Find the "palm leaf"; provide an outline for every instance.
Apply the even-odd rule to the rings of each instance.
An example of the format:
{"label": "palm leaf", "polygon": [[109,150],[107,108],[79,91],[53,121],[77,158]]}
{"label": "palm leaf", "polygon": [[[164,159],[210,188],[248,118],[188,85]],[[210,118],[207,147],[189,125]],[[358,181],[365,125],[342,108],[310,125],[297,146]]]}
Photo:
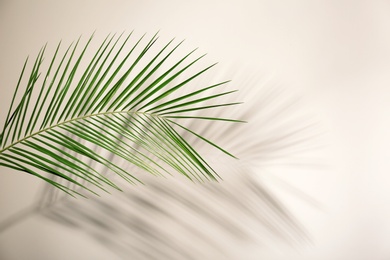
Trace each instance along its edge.
{"label": "palm leaf", "polygon": [[[314,157],[319,144],[317,138],[319,132],[313,117],[308,115],[307,107],[301,107],[297,99],[285,94],[286,90],[269,83],[263,85],[252,74],[235,75],[237,68],[223,72],[219,77],[223,78],[228,74],[240,87],[240,100],[245,100],[245,105],[239,110],[234,110],[234,117],[247,119],[252,124],[228,124],[222,130],[217,123],[207,120],[191,120],[185,127],[203,137],[217,141],[220,146],[234,151],[242,160],[235,160],[227,156],[223,156],[210,149],[209,144],[190,132],[179,127],[177,131],[202,154],[212,161],[214,167],[224,180],[222,183],[205,183],[205,185],[194,185],[180,178],[165,180],[148,175],[144,176],[143,180],[147,185],[134,189],[128,189],[113,196],[94,197],[89,200],[75,200],[50,185],[45,185],[40,196],[30,207],[0,223],[0,232],[8,231],[12,232],[11,228],[32,216],[44,216],[64,226],[73,227],[76,231],[87,234],[97,242],[124,258],[151,259],[241,259],[245,253],[255,253],[258,257],[267,252],[269,245],[279,251],[287,249],[285,244],[300,247],[310,240],[310,235],[301,224],[301,219],[294,214],[294,206],[283,200],[278,192],[288,192],[289,198],[301,198],[309,205],[318,207],[317,203],[303,192],[273,177],[279,166],[287,164],[291,174],[309,167],[310,175],[313,174],[310,161],[306,155],[307,152]],[[51,175],[51,181],[62,182],[60,177]],[[223,115],[224,111],[215,109],[213,116]],[[232,102],[238,97],[231,95],[224,102]],[[80,191],[82,189],[64,181],[64,185],[69,185]],[[194,115],[201,116],[203,110],[198,110]],[[73,136],[72,140],[79,141],[78,136]],[[110,156],[106,159],[110,161],[116,159]],[[211,77],[204,81],[215,81]],[[138,168],[132,163],[131,168]],[[65,146],[60,150],[68,150]],[[315,167],[319,166],[316,160]],[[90,160],[87,164],[94,163]]]}
{"label": "palm leaf", "polygon": [[[228,155],[232,155],[211,141],[192,131],[181,123],[179,119],[189,119],[236,122],[242,121],[227,118],[210,116],[193,116],[191,112],[236,105],[238,102],[203,105],[205,101],[212,101],[234,92],[222,90],[217,94],[209,94],[210,89],[223,88],[228,81],[204,86],[192,92],[185,92],[185,88],[211,69],[214,65],[209,66],[193,71],[203,56],[192,58],[194,50],[178,58],[173,57],[182,42],[173,46],[173,40],[157,49],[156,44],[158,38],[156,34],[144,44],[144,35],[132,43],[132,33],[125,37],[108,36],[98,47],[90,59],[87,54],[93,37],[79,50],[80,40],[69,46],[61,56],[61,42],[57,47],[46,70],[42,69],[46,46],[41,49],[26,80],[28,58],[22,70],[0,137],[0,165],[31,174],[44,180],[71,195],[83,195],[76,187],[96,193],[91,187],[97,187],[103,190],[108,186],[119,189],[112,179],[101,173],[102,167],[132,183],[142,182],[136,172],[147,172],[154,175],[164,175],[177,172],[194,181],[219,180],[219,176],[205,160],[175,128],[184,129]],[[45,175],[57,176],[73,185],[66,185]],[[121,164],[107,158],[111,156],[119,158],[127,164]],[[127,168],[128,163],[137,166],[137,171],[129,172]],[[157,50],[152,54],[153,46]],[[95,164],[88,163],[91,159]],[[24,90],[20,89],[26,84]]]}

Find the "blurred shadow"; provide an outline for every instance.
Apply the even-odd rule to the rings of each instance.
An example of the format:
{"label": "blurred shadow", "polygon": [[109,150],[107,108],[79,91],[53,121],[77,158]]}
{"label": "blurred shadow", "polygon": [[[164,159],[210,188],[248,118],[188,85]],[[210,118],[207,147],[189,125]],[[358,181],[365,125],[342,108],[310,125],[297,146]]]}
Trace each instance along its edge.
{"label": "blurred shadow", "polygon": [[[125,191],[84,200],[76,200],[47,184],[38,199],[36,208],[40,214],[58,223],[87,233],[97,241],[122,257],[134,259],[236,259],[239,249],[249,245],[267,247],[280,243],[296,246],[309,242],[308,234],[287,208],[274,194],[259,177],[264,165],[287,163],[305,165],[311,163],[298,155],[316,149],[316,139],[319,134],[316,121],[305,114],[298,100],[285,93],[282,88],[274,86],[262,86],[256,78],[238,75],[238,79],[235,84],[240,86],[241,99],[246,103],[242,107],[231,110],[232,117],[248,121],[248,124],[231,124],[224,122],[223,128],[218,122],[202,120],[188,120],[186,127],[234,153],[240,160],[233,159],[183,129],[177,128],[178,132],[198,151],[224,180],[218,183],[193,183],[180,176],[165,179],[147,174],[142,175],[143,186],[126,186]],[[210,116],[223,112],[223,108],[214,110]],[[122,188],[127,184],[123,181],[115,180]],[[51,177],[60,183],[59,177]],[[226,102],[231,101],[227,95]],[[111,157],[110,162],[117,158]]]}
{"label": "blurred shadow", "polygon": [[232,255],[230,246],[250,243],[264,246],[276,239],[293,245],[305,241],[307,237],[303,230],[284,206],[264,187],[253,178],[251,174],[242,169],[230,170],[229,174],[236,175],[220,183],[207,183],[198,185],[182,180],[151,179],[145,182],[145,186],[136,187],[114,196],[95,197],[87,201],[65,199],[41,210],[45,216],[61,224],[84,231],[96,239],[123,256],[131,256],[136,259],[207,259],[210,255],[227,258]]}

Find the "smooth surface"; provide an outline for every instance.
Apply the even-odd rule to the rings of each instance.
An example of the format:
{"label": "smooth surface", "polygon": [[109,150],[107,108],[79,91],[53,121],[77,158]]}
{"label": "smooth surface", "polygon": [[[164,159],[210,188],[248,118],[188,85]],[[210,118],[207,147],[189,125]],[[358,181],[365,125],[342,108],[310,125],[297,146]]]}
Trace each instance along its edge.
{"label": "smooth surface", "polygon": [[[308,110],[317,117],[326,130],[329,143],[325,149],[327,170],[293,171],[286,167],[277,170],[278,176],[320,203],[320,209],[311,207],[287,193],[280,192],[287,204],[307,228],[313,238],[313,245],[295,250],[274,250],[262,252],[264,259],[301,259],[320,260],[331,259],[382,260],[390,258],[390,229],[389,154],[390,137],[389,133],[390,63],[390,3],[386,1],[219,1],[87,1],[1,0],[0,5],[0,119],[5,118],[13,89],[26,55],[33,55],[47,42],[54,44],[61,39],[69,43],[80,35],[90,35],[95,29],[100,37],[110,32],[132,31],[153,33],[157,31],[166,38],[186,39],[187,44],[208,53],[210,60],[219,61],[222,67],[234,66],[250,73],[272,76],[274,81],[303,98]],[[91,241],[88,236],[49,224],[38,218],[34,217],[0,235],[0,259],[114,259],[115,255]],[[0,172],[0,220],[29,205],[42,184],[32,177],[2,168]],[[248,250],[242,256],[252,260],[262,258]]]}

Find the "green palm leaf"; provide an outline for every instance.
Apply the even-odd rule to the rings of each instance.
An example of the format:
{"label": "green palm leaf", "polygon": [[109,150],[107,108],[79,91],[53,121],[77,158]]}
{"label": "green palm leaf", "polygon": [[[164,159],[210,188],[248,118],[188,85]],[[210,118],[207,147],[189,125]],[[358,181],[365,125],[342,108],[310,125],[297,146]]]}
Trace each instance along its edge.
{"label": "green palm leaf", "polygon": [[[136,173],[128,171],[126,165],[110,159],[113,156],[137,166],[139,170],[155,175],[170,174],[175,171],[194,181],[216,180],[220,177],[195,149],[176,131],[175,127],[185,130],[227,154],[233,156],[209,140],[192,131],[180,123],[181,119],[207,120],[237,122],[242,121],[232,119],[209,116],[193,116],[190,112],[236,105],[240,103],[220,103],[204,106],[204,101],[212,101],[235,91],[222,91],[217,94],[209,94],[208,90],[225,86],[226,82],[214,84],[185,92],[185,88],[215,65],[210,66],[197,70],[189,76],[184,76],[203,56],[191,58],[194,50],[179,58],[173,57],[181,43],[174,45],[172,40],[153,53],[151,53],[158,39],[157,34],[144,44],[144,35],[131,44],[131,34],[126,37],[109,36],[100,45],[90,59],[85,57],[93,37],[79,50],[80,41],[69,46],[64,53],[60,55],[61,42],[57,47],[46,70],[42,69],[46,46],[40,51],[26,80],[27,59],[24,65],[0,137],[0,165],[35,175],[71,195],[84,195],[77,191],[76,187],[81,187],[95,194],[91,187],[97,187],[103,190],[108,186],[120,189],[107,175],[100,174],[102,167],[132,183],[141,182]],[[49,178],[47,174],[58,177],[73,184],[73,188]],[[26,82],[24,90],[20,88]]]}

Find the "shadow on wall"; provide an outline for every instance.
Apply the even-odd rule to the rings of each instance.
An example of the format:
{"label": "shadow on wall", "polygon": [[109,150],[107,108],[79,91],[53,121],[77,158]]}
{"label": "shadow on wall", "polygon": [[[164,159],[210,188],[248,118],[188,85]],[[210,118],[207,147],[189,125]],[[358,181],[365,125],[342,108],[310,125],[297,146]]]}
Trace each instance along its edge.
{"label": "shadow on wall", "polygon": [[[260,80],[244,75],[235,75],[229,72],[229,77],[237,77],[231,84],[240,90],[235,100],[231,100],[230,96],[224,97],[226,103],[231,103],[238,99],[246,102],[241,107],[230,110],[232,118],[238,118],[249,122],[245,124],[226,124],[222,126],[219,122],[193,119],[202,115],[200,110],[191,111],[191,118],[185,123],[186,127],[229,151],[233,151],[239,160],[230,157],[185,129],[176,126],[176,131],[196,149],[219,174],[224,181],[217,183],[193,183],[178,176],[166,179],[159,178],[146,174],[136,167],[125,167],[126,171],[142,176],[142,180],[146,185],[127,188],[124,192],[111,191],[113,195],[106,195],[88,200],[75,200],[52,186],[45,186],[32,211],[63,225],[85,232],[98,241],[120,255],[140,259],[199,259],[203,258],[224,259],[236,259],[240,254],[240,250],[250,245],[265,247],[273,245],[277,241],[296,246],[309,241],[308,235],[302,226],[260,178],[264,166],[287,164],[291,166],[299,164],[304,166],[310,162],[302,156],[316,149],[316,141],[319,134],[318,124],[305,114],[298,99],[290,97],[282,88],[261,84]],[[51,180],[78,192],[78,187],[63,181],[63,178],[50,176]],[[214,109],[210,117],[219,118],[228,110],[223,107]],[[106,158],[114,164],[123,164],[123,160],[114,156]],[[189,89],[195,91],[198,85],[203,83],[203,79],[191,83]],[[2,229],[10,227],[11,222],[2,223]],[[83,159],[86,164],[93,166],[95,162]],[[123,180],[115,180],[121,187],[125,186]],[[206,108],[210,103],[206,100],[200,104]],[[74,140],[81,141],[79,136],[69,135]],[[85,180],[77,179],[84,185],[89,185]],[[210,96],[217,95],[221,92],[210,92]],[[106,176],[112,177],[108,171],[104,171]],[[61,148],[70,153],[69,147]],[[207,76],[214,81],[213,76]],[[119,135],[118,140],[124,137]]]}

